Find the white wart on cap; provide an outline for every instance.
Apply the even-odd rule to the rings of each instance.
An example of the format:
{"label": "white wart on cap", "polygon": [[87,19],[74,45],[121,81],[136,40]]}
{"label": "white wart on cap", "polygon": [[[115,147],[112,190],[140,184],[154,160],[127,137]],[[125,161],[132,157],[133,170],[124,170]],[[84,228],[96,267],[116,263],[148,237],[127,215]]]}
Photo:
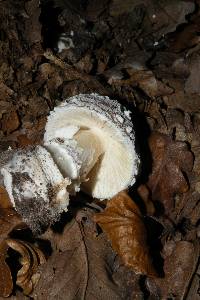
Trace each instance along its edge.
{"label": "white wart on cap", "polygon": [[[138,173],[139,159],[135,149],[135,139],[133,127],[130,117],[130,112],[122,108],[119,103],[106,97],[95,94],[81,94],[70,98],[54,109],[49,116],[46,126],[46,130],[44,138],[44,142],[48,150],[52,152],[48,146],[55,139],[75,141],[74,151],[78,153],[79,157],[80,170],[78,178],[82,178],[81,189],[96,198],[101,199],[111,198],[119,192],[134,184]],[[66,170],[65,175],[72,179],[71,174]],[[58,155],[62,156],[60,151]]]}

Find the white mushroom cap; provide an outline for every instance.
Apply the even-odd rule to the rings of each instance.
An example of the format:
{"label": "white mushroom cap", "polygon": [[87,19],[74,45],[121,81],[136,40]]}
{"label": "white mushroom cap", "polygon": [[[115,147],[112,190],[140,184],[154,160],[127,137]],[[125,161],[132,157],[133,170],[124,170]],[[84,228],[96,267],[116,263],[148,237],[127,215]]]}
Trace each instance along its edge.
{"label": "white mushroom cap", "polygon": [[56,138],[76,140],[78,148],[83,150],[80,158],[82,162],[80,170],[80,175],[84,175],[87,181],[81,184],[81,188],[93,197],[101,199],[110,198],[134,183],[138,171],[139,159],[135,149],[135,141],[132,123],[130,117],[130,112],[122,109],[120,104],[116,101],[96,94],[87,95],[81,94],[70,98],[54,109],[49,116],[46,126],[46,130],[44,138],[45,144]]}

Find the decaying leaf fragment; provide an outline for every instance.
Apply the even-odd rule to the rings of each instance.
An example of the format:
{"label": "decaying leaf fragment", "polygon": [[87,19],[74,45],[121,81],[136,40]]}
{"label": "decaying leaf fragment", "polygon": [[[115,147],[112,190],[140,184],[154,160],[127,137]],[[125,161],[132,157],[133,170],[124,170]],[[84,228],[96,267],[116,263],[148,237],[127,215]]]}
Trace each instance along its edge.
{"label": "decaying leaf fragment", "polygon": [[[154,298],[155,299],[172,299],[172,294],[174,299],[186,299],[187,292],[190,281],[193,275],[198,262],[199,252],[199,247],[198,243],[193,243],[186,241],[178,241],[177,243],[170,241],[165,244],[163,251],[164,259],[165,257],[164,266],[164,271],[165,275],[164,278],[147,278],[147,287]],[[187,297],[187,299],[199,299],[197,298],[191,298]]]}
{"label": "decaying leaf fragment", "polygon": [[0,208],[0,241],[2,241],[6,238],[7,238],[9,233],[17,227],[25,224],[23,223],[22,222],[22,218],[18,215],[14,209],[8,208]]}
{"label": "decaying leaf fragment", "polygon": [[[45,299],[52,300],[56,299],[65,300],[73,300],[80,299],[89,300],[93,299],[98,300],[106,299],[113,300],[118,300],[125,299],[120,295],[123,293],[124,283],[123,289],[120,285],[116,284],[113,275],[115,268],[114,263],[115,265],[116,256],[106,238],[104,234],[99,235],[97,234],[96,225],[92,220],[91,211],[87,210],[80,210],[77,214],[76,219],[72,219],[72,222],[66,224],[62,233],[53,233],[50,239],[54,251],[47,261],[40,269],[41,273],[41,277],[37,285],[34,290],[32,295],[34,299]],[[124,272],[123,277],[127,276]]]}
{"label": "decaying leaf fragment", "polygon": [[109,201],[106,208],[104,212],[95,215],[95,220],[106,233],[111,241],[113,249],[118,253],[123,260],[124,264],[134,269],[135,273],[144,274],[151,276],[155,276],[157,275],[152,264],[151,259],[149,254],[149,250],[146,241],[146,230],[142,220],[142,216],[139,209],[129,196],[125,192],[121,192],[116,196]]}
{"label": "decaying leaf fragment", "polygon": [[0,245],[0,296],[4,297],[8,297],[12,293],[13,287],[13,280],[10,268],[6,262],[7,254],[8,249],[11,248],[15,251],[19,253],[21,257],[20,259],[20,263],[22,267],[17,273],[16,280],[16,284],[21,287],[25,295],[29,295],[32,291],[34,287],[37,283],[41,275],[37,272],[38,266],[46,262],[45,256],[40,249],[33,245],[23,241],[12,239],[5,239]]}
{"label": "decaying leaf fragment", "polygon": [[11,208],[12,206],[10,199],[6,190],[3,186],[0,186],[0,208]]}
{"label": "decaying leaf fragment", "polygon": [[9,245],[7,244],[5,239],[8,237],[9,233],[23,225],[21,217],[16,213],[16,211],[9,207],[10,204],[8,195],[6,194],[4,189],[0,189],[0,297],[7,297],[12,293],[13,287],[13,281],[11,271],[7,263],[6,264],[7,252]]}
{"label": "decaying leaf fragment", "polygon": [[3,242],[0,246],[0,297],[7,297],[12,293],[13,287],[13,282],[11,273],[10,269],[5,260],[6,260],[8,246],[7,244]]}
{"label": "decaying leaf fragment", "polygon": [[22,268],[18,271],[17,276],[16,284],[23,289],[23,291],[25,295],[29,295],[32,291],[34,287],[37,283],[40,277],[40,275],[37,271],[39,265],[44,264],[46,261],[45,257],[41,250],[35,246],[26,242],[18,240],[12,239],[6,239],[5,241],[8,246],[20,254],[21,256],[20,262],[22,266]]}
{"label": "decaying leaf fragment", "polygon": [[149,142],[149,146],[152,154],[152,158],[153,162],[152,172],[149,178],[147,185],[151,191],[152,200],[161,201],[163,204],[166,212],[168,212],[172,209],[173,205],[173,196],[178,193],[183,193],[187,191],[189,187],[185,174],[192,169],[193,165],[193,158],[192,154],[188,149],[186,144],[182,142],[173,141],[171,138],[163,134],[157,133],[153,133],[150,137]]}
{"label": "decaying leaf fragment", "polygon": [[2,126],[3,131],[8,133],[8,134],[14,131],[19,127],[20,123],[18,115],[16,111],[14,111],[8,114],[3,115]]}

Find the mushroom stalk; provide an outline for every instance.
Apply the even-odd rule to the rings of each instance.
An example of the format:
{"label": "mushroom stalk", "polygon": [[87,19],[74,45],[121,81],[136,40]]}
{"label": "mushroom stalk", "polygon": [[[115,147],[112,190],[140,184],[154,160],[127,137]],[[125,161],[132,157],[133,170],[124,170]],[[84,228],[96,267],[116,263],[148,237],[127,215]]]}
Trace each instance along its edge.
{"label": "mushroom stalk", "polygon": [[[46,125],[43,146],[37,146],[30,149],[17,151],[13,157],[1,168],[1,173],[4,178],[4,184],[16,209],[27,203],[45,203],[47,210],[55,210],[58,215],[62,210],[67,210],[69,199],[69,194],[73,194],[81,189],[93,197],[100,199],[108,199],[112,197],[122,190],[127,188],[134,183],[138,171],[139,159],[135,149],[135,142],[133,126],[130,117],[130,112],[121,106],[117,101],[95,94],[85,95],[81,94],[70,98],[63,102],[51,112]],[[42,207],[37,214],[39,222],[44,223],[40,215],[42,212]],[[39,204],[33,204],[34,209]],[[27,213],[21,213],[27,216]]]}

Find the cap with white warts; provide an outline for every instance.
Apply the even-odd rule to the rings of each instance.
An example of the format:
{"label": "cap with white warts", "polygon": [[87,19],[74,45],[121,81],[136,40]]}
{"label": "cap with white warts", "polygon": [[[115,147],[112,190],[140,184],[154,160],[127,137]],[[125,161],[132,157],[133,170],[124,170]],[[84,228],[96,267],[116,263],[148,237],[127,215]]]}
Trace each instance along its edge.
{"label": "cap with white warts", "polygon": [[69,196],[66,187],[71,183],[69,179],[64,178],[50,154],[43,146],[37,146],[24,150],[18,150],[13,156],[1,169],[1,173],[3,176],[4,184],[11,200],[13,205],[23,218],[25,222],[27,222],[34,231],[40,230],[42,226],[48,225],[54,221],[63,210],[66,210],[69,202]]}
{"label": "cap with white warts", "polygon": [[[54,109],[51,113],[47,121],[44,139],[47,149],[51,149],[47,146],[54,139],[71,140],[75,141],[74,152],[78,153],[79,157],[80,167],[79,179],[82,177],[81,189],[96,198],[103,199],[110,198],[134,183],[138,172],[139,158],[135,149],[135,139],[133,127],[130,117],[130,112],[122,109],[121,105],[117,101],[95,94],[81,94],[70,98]],[[72,178],[70,173],[66,167],[65,176]],[[59,145],[57,145],[57,149],[60,155]],[[57,155],[54,150],[54,160]]]}

